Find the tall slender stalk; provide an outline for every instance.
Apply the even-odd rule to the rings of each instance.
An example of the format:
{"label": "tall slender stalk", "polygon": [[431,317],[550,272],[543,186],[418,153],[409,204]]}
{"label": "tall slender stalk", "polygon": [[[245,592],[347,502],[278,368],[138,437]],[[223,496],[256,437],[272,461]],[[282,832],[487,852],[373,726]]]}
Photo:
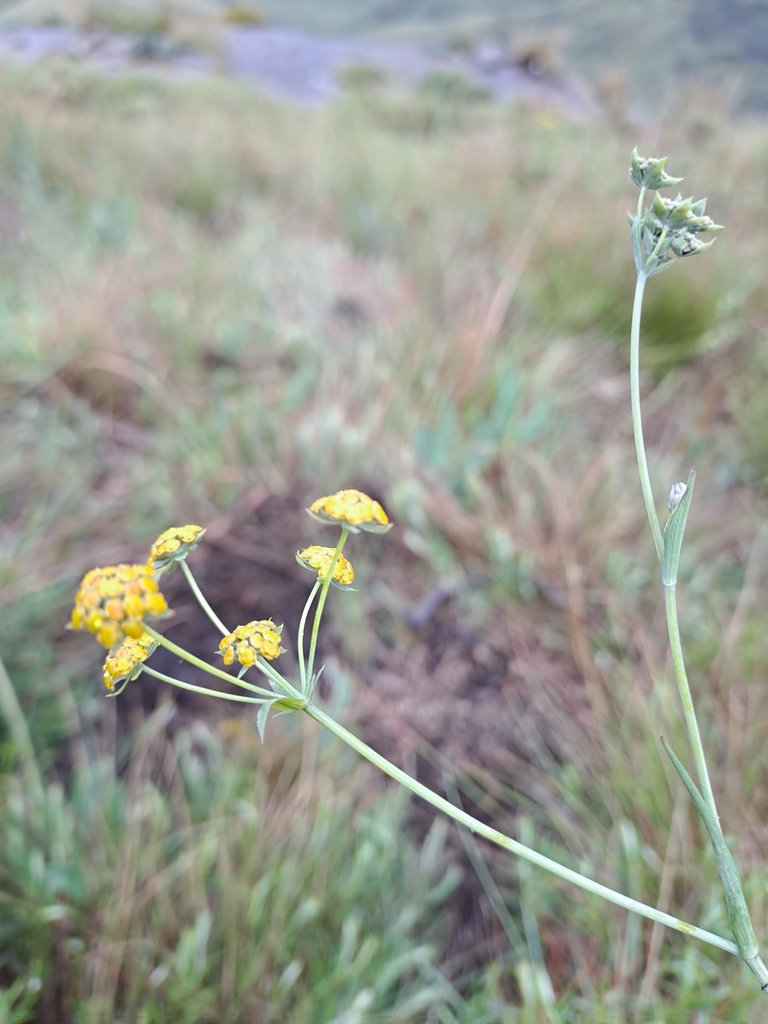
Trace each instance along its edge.
{"label": "tall slender stalk", "polygon": [[716,820],[719,820],[705,755],[684,662],[678,620],[676,602],[676,592],[674,588],[665,588],[665,605],[667,624],[674,672],[679,692],[690,743],[699,781],[704,798]]}
{"label": "tall slender stalk", "polygon": [[658,558],[661,560],[663,553],[663,538],[655,506],[648,467],[644,441],[641,412],[639,368],[640,327],[643,298],[646,280],[645,274],[638,272],[632,314],[630,349],[630,387],[632,424],[637,462],[643,498]]}
{"label": "tall slender stalk", "polygon": [[[640,332],[644,291],[647,278],[642,272],[638,272],[632,315],[630,354],[630,384],[633,433],[642,493],[657,555],[661,561],[664,551],[664,541],[653,498],[642,426],[639,373]],[[717,820],[718,816],[707,765],[684,662],[677,615],[675,586],[665,586],[665,611],[675,676],[683,708],[686,725],[699,780],[706,802]]]}
{"label": "tall slender stalk", "polygon": [[[640,331],[643,297],[647,278],[670,268],[674,262],[673,257],[687,257],[706,250],[712,243],[702,243],[699,234],[720,229],[704,212],[706,200],[662,199],[657,191],[682,180],[669,177],[664,170],[665,159],[642,159],[634,150],[630,175],[640,189],[637,215],[631,220],[631,236],[637,275],[632,317],[630,348],[630,383],[633,432],[642,493],[657,555],[661,563],[661,580],[664,588],[666,620],[674,672],[681,700],[689,740],[701,790],[697,789],[682,763],[662,738],[666,751],[705,824],[718,865],[731,928],[735,938],[739,955],[757,977],[764,992],[768,991],[768,969],[762,959],[738,872],[722,831],[684,662],[676,604],[676,583],[682,543],[695,477],[695,469],[691,471],[688,484],[678,483],[673,486],[669,500],[670,517],[662,534],[653,499],[642,428],[639,376]],[[642,208],[646,190],[657,192],[649,210]]]}

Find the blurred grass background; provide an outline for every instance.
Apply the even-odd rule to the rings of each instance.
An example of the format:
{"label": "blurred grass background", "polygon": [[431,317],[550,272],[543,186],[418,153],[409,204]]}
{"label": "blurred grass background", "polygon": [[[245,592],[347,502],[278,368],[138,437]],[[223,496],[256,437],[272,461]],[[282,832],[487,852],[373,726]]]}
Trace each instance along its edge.
{"label": "blurred grass background", "polygon": [[476,44],[490,41],[519,55],[534,52],[548,69],[573,74],[605,93],[619,92],[631,108],[668,112],[670,96],[677,81],[684,77],[724,92],[729,103],[754,110],[768,107],[765,63],[768,58],[768,11],[757,0],[670,0],[649,5],[648,0],[626,0],[611,4],[596,0],[477,0],[370,0],[366,4],[350,0],[241,0],[0,0],[0,18],[16,21],[152,32],[164,31],[210,43],[213,26],[271,25],[328,35],[419,45],[435,52],[464,52]]}
{"label": "blurred grass background", "polygon": [[[699,480],[681,572],[684,641],[726,831],[734,839],[759,933],[766,936],[766,583],[768,474],[765,123],[759,116],[730,119],[727,102],[700,85],[678,92],[663,123],[639,129],[616,103],[588,124],[563,123],[552,112],[491,105],[455,87],[399,95],[358,87],[330,107],[306,112],[266,101],[248,87],[220,79],[176,83],[146,74],[108,79],[57,61],[37,68],[3,67],[0,79],[0,651],[24,717],[15,727],[6,679],[0,756],[0,1021],[463,1021],[759,1021],[763,1002],[738,961],[663,933],[480,847],[469,846],[374,778],[352,756],[289,717],[272,723],[262,749],[249,718],[209,709],[103,701],[95,647],[63,630],[76,580],[92,565],[139,557],[160,530],[177,521],[212,523],[254,492],[304,497],[362,481],[377,491],[397,523],[396,535],[357,558],[362,590],[332,603],[330,694],[344,718],[375,741],[389,715],[408,739],[402,759],[428,776],[442,749],[458,760],[463,798],[514,835],[632,895],[727,935],[727,920],[708,843],[658,750],[660,732],[684,749],[653,560],[635,473],[628,412],[627,337],[634,276],[624,214],[637,200],[625,173],[631,148],[671,154],[670,167],[728,229],[709,254],[651,282],[645,317],[646,429],[657,496],[697,462]],[[455,650],[407,613],[442,588],[454,594],[438,623],[467,647]],[[480,694],[507,747],[490,763],[480,727]],[[389,694],[371,667],[402,657],[407,688]],[[529,688],[487,695],[482,672],[515,675]],[[451,680],[452,660],[477,669],[462,692]],[[512,657],[498,635],[513,629]]]}

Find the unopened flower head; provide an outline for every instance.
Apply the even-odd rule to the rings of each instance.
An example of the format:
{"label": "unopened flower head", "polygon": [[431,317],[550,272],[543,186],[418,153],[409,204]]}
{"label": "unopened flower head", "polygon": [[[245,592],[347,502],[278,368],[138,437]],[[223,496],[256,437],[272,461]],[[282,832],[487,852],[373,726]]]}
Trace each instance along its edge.
{"label": "unopened flower head", "polygon": [[669,494],[668,503],[668,510],[671,512],[677,507],[687,492],[687,484],[683,482],[677,482],[673,484]]}
{"label": "unopened flower head", "polygon": [[[296,557],[299,564],[317,573],[318,579],[323,582],[328,574],[335,552],[334,548],[319,546],[308,547],[297,553]],[[337,586],[344,589],[350,588],[355,578],[354,568],[347,558],[340,552],[333,573],[331,582]]]}
{"label": "unopened flower head", "polygon": [[[677,257],[684,257],[701,253],[712,245],[697,238],[703,233],[720,231],[722,227],[705,214],[706,199],[694,201],[693,197],[683,198],[681,193],[673,199],[656,193],[649,208],[634,215],[629,213],[633,251],[637,273],[647,278],[669,268]],[[663,173],[663,160],[650,160],[638,157],[635,149],[632,156],[631,177],[642,188],[653,189],[662,188],[683,179],[671,179]]]}
{"label": "unopened flower head", "polygon": [[354,489],[344,489],[332,495],[322,497],[313,502],[308,511],[318,521],[325,524],[340,524],[355,532],[361,529],[370,532],[385,532],[392,527],[385,512],[379,503],[362,492]]}
{"label": "unopened flower head", "polygon": [[167,602],[160,592],[152,566],[148,564],[122,564],[114,566],[93,569],[84,576],[76,596],[70,624],[75,629],[88,629],[104,647],[112,648],[127,636],[138,640],[144,632],[144,619],[162,617],[168,610]]}
{"label": "unopened flower head", "polygon": [[705,215],[706,199],[694,201],[692,196],[684,200],[680,193],[674,200],[657,194],[654,198],[651,208],[651,212],[660,228],[665,228],[673,234],[685,231],[695,234],[722,230],[722,226],[715,223],[709,216]]}
{"label": "unopened flower head", "polygon": [[103,672],[104,684],[108,690],[113,691],[116,683],[132,681],[141,673],[142,664],[153,653],[157,646],[157,641],[147,633],[143,633],[137,640],[127,636],[118,648],[108,655],[104,663]]}
{"label": "unopened flower head", "polygon": [[149,561],[157,573],[165,573],[175,568],[178,563],[184,560],[197,545],[206,531],[199,526],[191,524],[179,527],[172,527],[162,533],[153,544],[150,551]]}
{"label": "unopened flower head", "polygon": [[280,645],[280,636],[283,626],[278,626],[270,619],[255,621],[236,627],[234,632],[223,637],[219,645],[219,652],[223,658],[224,664],[231,665],[237,660],[245,669],[255,664],[259,655],[268,660],[275,660],[283,651]]}
{"label": "unopened flower head", "polygon": [[668,157],[658,158],[653,157],[649,158],[640,157],[635,147],[631,159],[630,176],[638,187],[653,190],[669,187],[678,183],[684,179],[681,178],[673,178],[663,170]]}

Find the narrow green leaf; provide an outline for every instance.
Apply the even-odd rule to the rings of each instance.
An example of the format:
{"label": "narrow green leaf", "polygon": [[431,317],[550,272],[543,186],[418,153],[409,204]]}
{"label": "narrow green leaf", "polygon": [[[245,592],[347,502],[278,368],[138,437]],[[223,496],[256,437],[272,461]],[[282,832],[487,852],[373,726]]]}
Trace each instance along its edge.
{"label": "narrow green leaf", "polygon": [[692,497],[696,474],[695,466],[690,473],[685,494],[671,512],[663,534],[662,579],[665,588],[673,588],[676,583],[683,538]]}
{"label": "narrow green leaf", "polygon": [[678,774],[689,793],[707,829],[716,859],[725,897],[730,926],[743,960],[748,961],[755,958],[759,953],[759,947],[734,859],[725,841],[720,825],[705,802],[702,795],[686,770],[662,736],[661,741]]}
{"label": "narrow green leaf", "polygon": [[264,735],[268,717],[272,702],[265,702],[259,709],[257,716],[257,728],[262,744],[264,741]]}

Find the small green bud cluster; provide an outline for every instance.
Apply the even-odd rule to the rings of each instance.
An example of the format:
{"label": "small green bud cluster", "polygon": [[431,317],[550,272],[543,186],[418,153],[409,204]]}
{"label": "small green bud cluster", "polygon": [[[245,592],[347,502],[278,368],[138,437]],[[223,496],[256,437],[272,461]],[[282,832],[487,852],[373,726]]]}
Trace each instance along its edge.
{"label": "small green bud cluster", "polygon": [[684,199],[681,194],[672,199],[659,195],[657,190],[679,183],[683,179],[670,177],[663,169],[667,158],[641,158],[634,149],[632,155],[629,175],[641,190],[641,199],[647,189],[656,192],[651,206],[635,216],[629,215],[634,256],[638,273],[647,277],[667,269],[676,257],[685,257],[702,252],[712,246],[712,241],[705,243],[698,236],[703,233],[721,230],[721,226],[705,215],[706,200]]}
{"label": "small green bud cluster", "polygon": [[631,178],[639,188],[655,190],[668,187],[678,183],[684,179],[670,177],[664,170],[667,158],[644,158],[639,156],[636,148],[632,152],[630,174]]}

